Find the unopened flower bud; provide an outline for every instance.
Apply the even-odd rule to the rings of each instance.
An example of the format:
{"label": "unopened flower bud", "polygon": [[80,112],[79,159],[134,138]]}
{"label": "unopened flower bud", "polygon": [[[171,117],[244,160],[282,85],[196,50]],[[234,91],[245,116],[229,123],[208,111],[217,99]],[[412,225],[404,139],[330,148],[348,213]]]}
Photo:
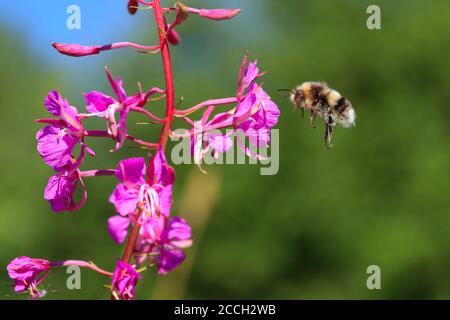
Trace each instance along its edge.
{"label": "unopened flower bud", "polygon": [[209,19],[216,20],[225,20],[230,19],[234,17],[238,14],[240,13],[241,9],[200,9],[198,14],[202,17]]}
{"label": "unopened flower bud", "polygon": [[137,12],[138,8],[139,5],[137,0],[129,0],[128,3],[128,10],[129,14],[133,15]]}
{"label": "unopened flower bud", "polygon": [[172,29],[168,32],[167,37],[167,39],[170,44],[174,45],[178,45],[180,43],[181,39],[177,31],[173,29]]}
{"label": "unopened flower bud", "polygon": [[101,50],[101,46],[87,46],[75,44],[68,44],[52,43],[52,45],[56,50],[65,55],[76,57],[78,57],[90,55],[99,54]]}

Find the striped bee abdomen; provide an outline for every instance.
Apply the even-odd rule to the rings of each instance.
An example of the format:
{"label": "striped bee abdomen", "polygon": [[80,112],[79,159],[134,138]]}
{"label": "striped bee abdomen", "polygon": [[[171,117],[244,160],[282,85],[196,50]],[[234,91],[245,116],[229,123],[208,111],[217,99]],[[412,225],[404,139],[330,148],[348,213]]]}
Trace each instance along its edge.
{"label": "striped bee abdomen", "polygon": [[331,107],[336,119],[336,121],[344,127],[348,128],[349,127],[354,126],[356,116],[353,108],[349,100],[342,96],[334,102]]}

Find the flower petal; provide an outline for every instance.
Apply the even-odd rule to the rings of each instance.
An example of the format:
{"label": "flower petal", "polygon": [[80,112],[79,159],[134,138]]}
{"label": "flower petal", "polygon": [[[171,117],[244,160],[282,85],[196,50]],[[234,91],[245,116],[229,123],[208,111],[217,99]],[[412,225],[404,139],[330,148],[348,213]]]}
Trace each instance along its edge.
{"label": "flower petal", "polygon": [[117,185],[110,197],[108,201],[114,205],[117,212],[123,216],[126,216],[135,212],[137,206],[138,200],[138,190],[136,189],[127,187],[124,183]]}
{"label": "flower petal", "polygon": [[76,205],[73,199],[76,188],[79,179],[71,176],[55,175],[49,178],[48,183],[44,191],[44,197],[50,204],[53,211],[58,212],[70,210]]}
{"label": "flower petal", "polygon": [[233,116],[233,123],[235,127],[239,126],[240,124],[249,119],[252,114],[253,111],[256,103],[258,103],[256,95],[253,92],[253,87],[246,95],[244,98],[238,105]]}
{"label": "flower petal", "polygon": [[169,222],[161,237],[163,241],[170,243],[170,244],[180,248],[184,248],[190,246],[192,243],[191,237],[192,237],[191,227],[189,225],[183,218],[179,217],[173,217]]}
{"label": "flower petal", "polygon": [[74,134],[82,136],[81,135],[83,131],[83,127],[78,117],[78,112],[76,108],[70,105],[68,101],[62,98],[56,90],[51,90],[43,102],[48,111],[55,116],[59,117],[66,122],[66,125]]}
{"label": "flower petal", "polygon": [[135,158],[130,158],[119,162],[117,168],[116,173],[116,177],[120,180],[125,183],[130,183],[135,184],[144,180],[146,171],[145,159],[141,157]]}
{"label": "flower petal", "polygon": [[227,152],[232,146],[233,145],[233,141],[229,135],[223,134],[211,133],[207,133],[210,147],[214,149],[216,152],[223,153]]}
{"label": "flower petal", "polygon": [[82,136],[84,131],[83,126],[79,118],[78,117],[78,112],[76,108],[66,103],[66,105],[62,108],[61,109],[61,118],[66,122],[66,126],[70,129],[73,134],[81,137]]}
{"label": "flower petal", "polygon": [[38,142],[37,149],[45,163],[57,171],[63,170],[68,165],[71,163],[71,158],[72,152],[79,139],[64,131],[62,127],[54,125],[51,125],[39,130],[36,135],[36,138]]}
{"label": "flower petal", "polygon": [[126,122],[128,113],[130,109],[126,108],[120,112],[120,117],[119,124],[117,127],[118,134],[117,135],[117,139],[116,137],[117,142],[114,148],[114,152],[120,149],[124,143],[126,139],[127,135],[127,124]]}
{"label": "flower petal", "polygon": [[262,147],[266,147],[270,141],[270,131],[269,129],[265,127],[260,127],[262,128],[255,129],[251,126],[247,128],[244,126],[241,127],[244,128],[244,133],[246,137],[248,137],[249,141],[253,146],[261,148]]}
{"label": "flower petal", "polygon": [[129,225],[130,225],[131,221],[128,217],[123,217],[119,215],[111,216],[108,220],[108,232],[112,238],[117,244],[121,244],[125,239],[127,237]]}
{"label": "flower petal", "polygon": [[116,95],[119,102],[122,103],[125,101],[126,97],[126,93],[123,87],[123,84],[121,76],[120,78],[119,76],[117,81],[115,80],[114,79],[106,67],[105,70],[109,81]]}
{"label": "flower petal", "polygon": [[167,163],[163,149],[159,149],[155,156],[154,161],[154,171],[156,179],[156,183],[166,186],[170,184],[173,184],[175,179],[175,172],[173,168]]}
{"label": "flower petal", "polygon": [[54,90],[51,90],[48,94],[44,101],[44,105],[49,112],[50,113],[58,118],[61,114],[61,105],[62,99],[58,91]]}
{"label": "flower petal", "polygon": [[141,237],[143,241],[147,244],[154,245],[160,242],[162,234],[164,231],[165,226],[166,222],[166,217],[162,216],[159,217],[153,216],[143,225],[140,232],[141,232]]}
{"label": "flower petal", "polygon": [[255,91],[258,100],[261,101],[260,106],[258,110],[252,117],[258,125],[258,126],[262,127],[262,126],[270,128],[274,127],[277,123],[279,117],[281,113],[276,103],[272,101],[270,97],[262,88],[258,86]]}
{"label": "flower petal", "polygon": [[174,269],[184,261],[185,257],[185,255],[183,251],[178,249],[173,250],[169,250],[161,249],[160,252],[159,265],[158,272],[161,276],[162,275],[166,274]]}
{"label": "flower petal", "polygon": [[229,120],[232,115],[233,114],[226,112],[222,112],[224,113],[219,113],[214,116],[210,122],[208,122],[208,126],[214,125],[223,124],[224,126],[229,123]]}
{"label": "flower petal", "polygon": [[161,213],[164,217],[169,217],[172,204],[172,185],[169,184],[158,191],[160,209]]}
{"label": "flower petal", "polygon": [[257,60],[256,60],[253,62],[249,63],[249,65],[246,71],[245,70],[243,88],[244,90],[250,86],[255,80],[258,77],[259,73],[259,69],[257,66]]}
{"label": "flower petal", "polygon": [[91,113],[98,113],[103,112],[107,110],[109,106],[115,103],[115,101],[113,98],[98,91],[92,91],[84,95],[87,104],[86,109]]}

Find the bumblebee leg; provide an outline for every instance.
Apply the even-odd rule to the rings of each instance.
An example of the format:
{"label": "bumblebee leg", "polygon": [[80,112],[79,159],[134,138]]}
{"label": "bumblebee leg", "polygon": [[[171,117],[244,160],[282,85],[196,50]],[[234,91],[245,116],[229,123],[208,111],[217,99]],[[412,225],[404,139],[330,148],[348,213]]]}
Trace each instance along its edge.
{"label": "bumblebee leg", "polygon": [[333,129],[331,128],[333,127],[328,124],[326,124],[325,137],[325,144],[327,148],[330,148],[334,145],[331,142]]}
{"label": "bumblebee leg", "polygon": [[311,124],[313,128],[316,128],[315,119],[316,121],[317,114],[315,110],[311,110],[311,113],[310,118]]}
{"label": "bumblebee leg", "polygon": [[304,108],[300,106],[301,107],[298,107],[294,106],[293,109],[293,111],[296,111],[296,109],[300,109],[302,119],[303,117],[304,119]]}
{"label": "bumblebee leg", "polygon": [[332,142],[331,141],[332,139],[334,122],[332,117],[330,116],[328,116],[328,121],[326,122],[325,139],[325,143],[327,148],[329,148],[333,146]]}

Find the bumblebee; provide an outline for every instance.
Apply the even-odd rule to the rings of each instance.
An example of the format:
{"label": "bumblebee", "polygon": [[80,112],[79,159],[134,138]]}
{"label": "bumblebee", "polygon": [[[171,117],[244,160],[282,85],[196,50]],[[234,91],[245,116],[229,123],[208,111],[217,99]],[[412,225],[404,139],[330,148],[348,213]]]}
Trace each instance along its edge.
{"label": "bumblebee", "polygon": [[356,114],[349,100],[344,97],[337,91],[328,87],[327,83],[319,82],[305,82],[291,90],[286,90],[290,92],[289,97],[295,107],[300,109],[303,117],[305,109],[310,110],[310,117],[312,126],[316,128],[315,121],[318,116],[324,120],[326,128],[325,131],[325,143],[327,147],[331,147],[332,145],[331,141],[333,132],[333,128],[337,123],[346,128],[349,128],[355,125]]}

